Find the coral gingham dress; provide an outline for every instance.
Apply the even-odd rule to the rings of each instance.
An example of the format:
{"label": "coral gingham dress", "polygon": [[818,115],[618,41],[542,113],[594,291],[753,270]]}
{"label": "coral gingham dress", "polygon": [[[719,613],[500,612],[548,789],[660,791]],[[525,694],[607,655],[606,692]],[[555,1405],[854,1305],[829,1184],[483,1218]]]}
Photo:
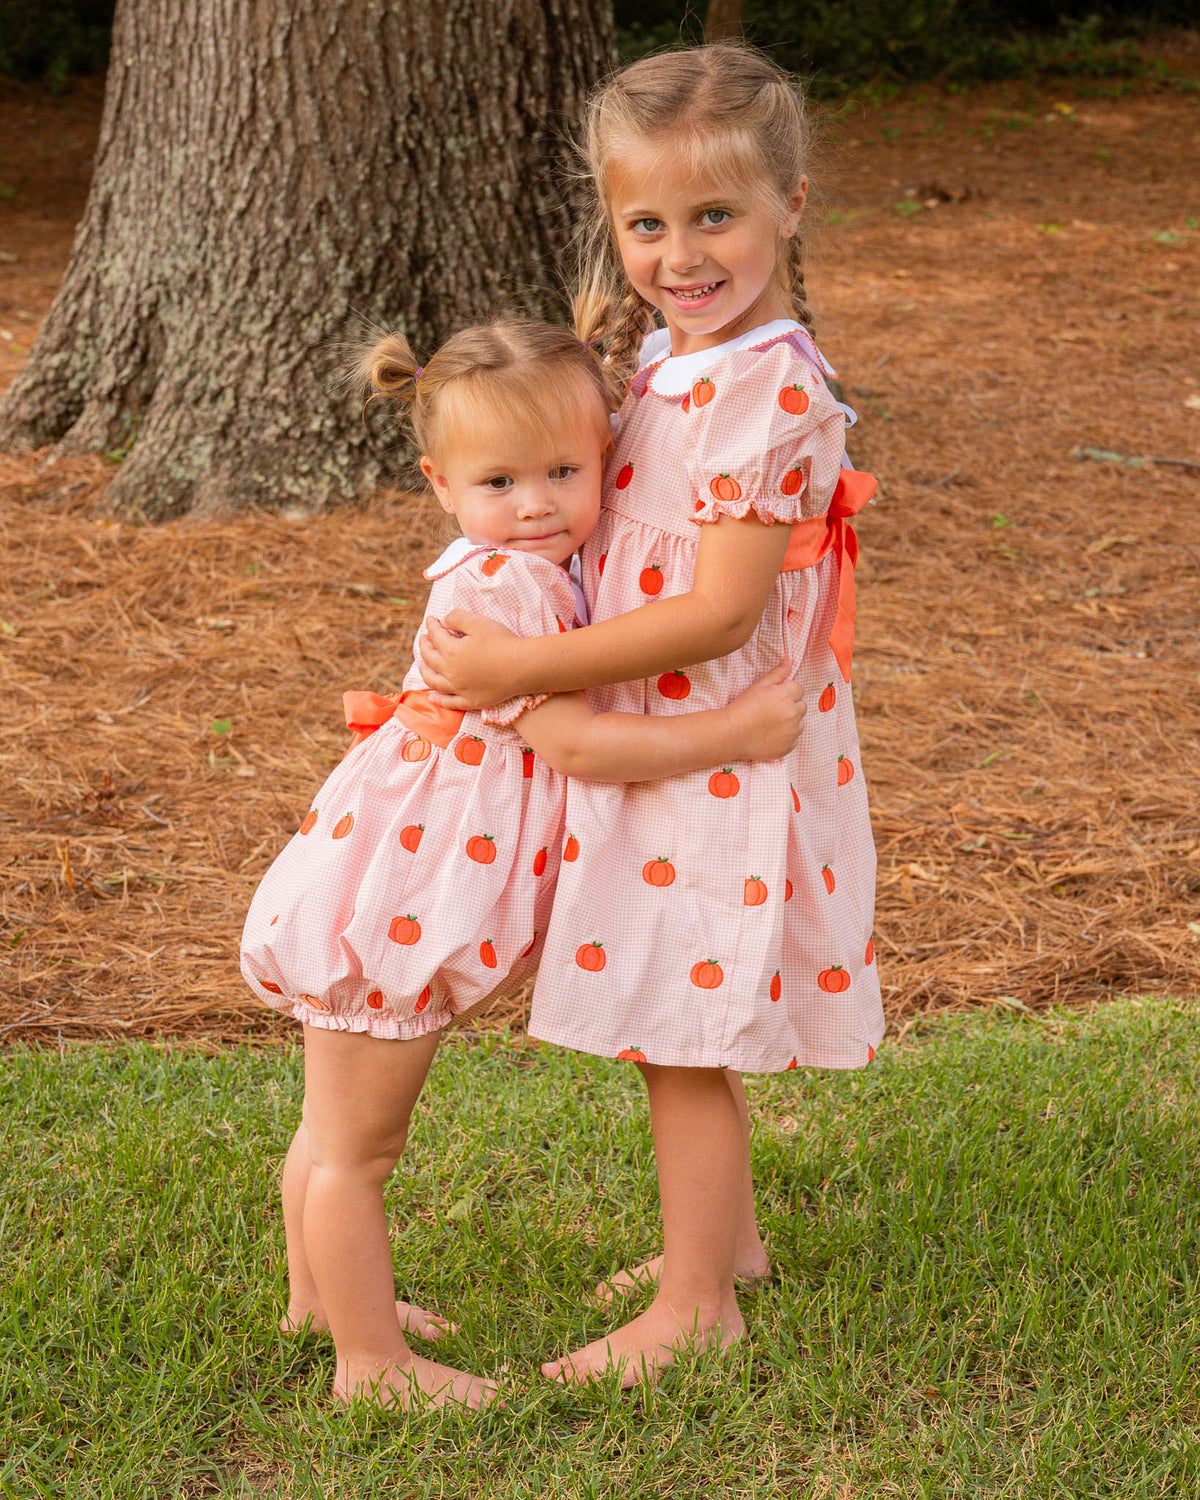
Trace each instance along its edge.
{"label": "coral gingham dress", "polygon": [[[241,970],[260,1000],[313,1026],[405,1040],[439,1028],[497,991],[514,988],[535,970],[548,921],[563,840],[565,781],[525,745],[513,723],[541,698],[518,698],[478,714],[465,714],[451,743],[440,747],[393,718],[352,749],[324,783],[297,832],[266,873],[252,901],[242,937]],[[483,613],[525,636],[571,628],[579,606],[567,572],[540,557],[455,543],[425,575],[434,580],[426,613],[442,617],[456,607]],[[424,689],[415,661],[404,682],[405,689]]]}
{"label": "coral gingham dress", "polygon": [[[885,1026],[872,941],[875,859],[851,693],[828,643],[837,607],[837,560],[831,551],[812,567],[780,574],[748,644],[722,658],[644,680],[596,689],[589,695],[596,709],[668,715],[722,706],[785,657],[804,689],[808,710],[799,742],[788,757],[626,785],[569,782],[564,858],[529,1023],[533,1036],[579,1050],[667,1065],[778,1072],[800,1064],[849,1069],[869,1062]],[[845,413],[827,392],[821,356],[797,324],[777,322],[722,348],[645,365],[631,384],[608,469],[600,524],[583,549],[583,586],[593,622],[690,590],[701,525],[725,514],[793,523],[826,513],[844,455]]]}

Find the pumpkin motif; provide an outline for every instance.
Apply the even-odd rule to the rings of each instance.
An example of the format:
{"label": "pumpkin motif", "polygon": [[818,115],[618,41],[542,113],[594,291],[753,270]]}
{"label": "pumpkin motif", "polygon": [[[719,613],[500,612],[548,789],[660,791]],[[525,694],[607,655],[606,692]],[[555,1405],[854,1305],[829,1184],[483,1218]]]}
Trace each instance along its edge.
{"label": "pumpkin motif", "polygon": [[848,784],[854,776],[854,765],[844,756],[839,754],[837,762],[837,783],[839,787]]}
{"label": "pumpkin motif", "polygon": [[794,786],[790,787],[793,806],[793,810],[798,813],[800,810],[800,800]]}
{"label": "pumpkin motif", "polygon": [[872,1062],[877,1050],[872,1046],[868,1045],[868,1063]]}
{"label": "pumpkin motif", "polygon": [[786,879],[785,884],[785,903],[791,900],[794,895],[794,887],[793,883],[790,879]]}
{"label": "pumpkin motif", "polygon": [[523,950],[519,956],[521,958],[525,958],[531,955],[535,948],[539,934],[536,929],[527,947]]}
{"label": "pumpkin motif", "polygon": [[279,914],[277,913],[271,920],[268,926],[272,926],[276,925],[279,919]]}
{"label": "pumpkin motif", "polygon": [[639,586],[643,593],[651,597],[657,596],[661,592],[663,585],[663,576],[661,566],[657,564],[651,564],[642,570],[639,577]]}
{"label": "pumpkin motif", "polygon": [[305,816],[299,828],[299,833],[303,835],[309,834],[316,824],[318,819],[318,810],[313,808]]}
{"label": "pumpkin motif", "polygon": [[618,473],[615,483],[615,487],[619,490],[625,490],[629,485],[633,476],[633,464],[627,461]]}
{"label": "pumpkin motif", "polygon": [[742,497],[742,489],[738,481],[727,474],[720,474],[711,480],[709,486],[710,492],[717,501],[728,503],[734,503]]}
{"label": "pumpkin motif", "polygon": [[798,493],[802,485],[804,476],[802,468],[798,466],[786,472],[781,484],[781,491],[784,496],[791,497]]}
{"label": "pumpkin motif", "polygon": [[638,1047],[628,1047],[619,1052],[616,1056],[618,1060],[625,1060],[642,1063],[647,1061],[645,1053]]}
{"label": "pumpkin motif", "polygon": [[542,847],[535,855],[533,863],[533,872],[536,878],[542,876],[545,872],[547,866],[548,856],[548,851],[546,847]]}
{"label": "pumpkin motif", "polygon": [[823,713],[831,711],[836,702],[836,689],[832,681],[822,691],[818,700],[818,708]]}
{"label": "pumpkin motif", "polygon": [[411,853],[415,853],[420,845],[425,825],[407,825],[400,834],[400,841],[403,848]]}
{"label": "pumpkin motif", "polygon": [[666,698],[674,700],[683,700],[689,696],[691,689],[690,679],[681,671],[676,669],[660,676],[657,684],[660,694]]}
{"label": "pumpkin motif", "polygon": [[273,994],[282,995],[282,988],[277,984],[268,980],[260,980],[261,987]]}
{"label": "pumpkin motif", "polygon": [[601,943],[597,942],[582,944],[578,949],[575,957],[576,965],[587,972],[599,972],[605,967],[607,959]]}
{"label": "pumpkin motif", "polygon": [[468,857],[475,862],[486,865],[494,862],[496,855],[496,847],[493,835],[476,835],[469,838],[465,846]]}
{"label": "pumpkin motif", "polygon": [[723,972],[717,961],[712,959],[695,962],[690,971],[690,982],[697,987],[708,990],[714,989],[720,986],[725,978]]}
{"label": "pumpkin motif", "polygon": [[401,945],[409,946],[418,942],[421,936],[421,927],[414,915],[394,917],[389,927],[388,934],[389,939]]}
{"label": "pumpkin motif", "polygon": [[606,552],[599,557],[597,568],[599,577],[603,577],[607,556]]}
{"label": "pumpkin motif", "polygon": [[702,498],[694,500],[694,512],[697,513],[705,509],[706,503]]}
{"label": "pumpkin motif", "polygon": [[659,857],[647,862],[642,868],[642,879],[653,887],[664,888],[671,885],[676,877],[676,870],[666,857]]}
{"label": "pumpkin motif", "polygon": [[525,747],[522,751],[522,775],[523,779],[532,779],[535,756],[533,750]]}
{"label": "pumpkin motif", "polygon": [[794,1055],[790,1062],[786,1066],[784,1071],[790,1071],[796,1069],[798,1065],[798,1060]]}
{"label": "pumpkin motif", "polygon": [[729,765],[720,770],[713,772],[708,781],[708,790],[715,798],[726,799],[736,796],[740,790],[740,782]]}
{"label": "pumpkin motif", "polygon": [[336,824],[330,836],[334,839],[342,839],[348,836],[354,826],[354,818],[352,813],[348,812]]}
{"label": "pumpkin motif", "polygon": [[867,941],[864,958],[864,963],[867,967],[874,961],[875,955],[873,937]]}
{"label": "pumpkin motif", "polygon": [[794,385],[780,390],[778,397],[778,403],[783,410],[793,415],[801,415],[806,411],[809,405],[809,395],[802,385]]}
{"label": "pumpkin motif", "polygon": [[401,757],[403,761],[410,763],[421,762],[430,756],[432,747],[429,741],[418,735],[406,741],[401,752]]}
{"label": "pumpkin motif", "polygon": [[825,886],[828,894],[833,894],[836,885],[834,874],[827,863],[821,871]]}
{"label": "pumpkin motif", "polygon": [[686,414],[690,412],[691,406],[691,399],[690,394],[685,394],[682,401],[682,411]]}
{"label": "pumpkin motif", "polygon": [[753,907],[762,905],[766,902],[768,895],[768,888],[760,877],[750,877],[745,880],[744,887],[744,905]]}
{"label": "pumpkin motif", "polygon": [[834,965],[822,971],[818,974],[818,985],[824,991],[831,994],[842,993],[850,987],[850,977],[848,972],[842,965]]}
{"label": "pumpkin motif", "polygon": [[493,550],[482,564],[482,572],[484,576],[491,577],[497,574],[507,561],[507,557]]}
{"label": "pumpkin motif", "polygon": [[702,408],[712,400],[715,393],[715,385],[709,377],[703,377],[693,385],[691,392],[691,400],[697,408]]}
{"label": "pumpkin motif", "polygon": [[382,1009],[384,1001],[383,992],[377,989],[372,991],[367,995],[366,1000],[367,1006],[373,1009],[378,1010]]}
{"label": "pumpkin motif", "polygon": [[562,858],[564,862],[573,862],[577,860],[579,855],[580,849],[579,841],[573,834],[569,834],[564,848]]}
{"label": "pumpkin motif", "polygon": [[497,955],[492,940],[485,940],[480,944],[479,953],[481,962],[487,969],[495,969],[497,965]]}
{"label": "pumpkin motif", "polygon": [[778,970],[771,980],[769,993],[771,1002],[777,1002],[781,999],[782,989],[781,976]]}
{"label": "pumpkin motif", "polygon": [[415,1013],[422,1013],[429,1005],[431,998],[431,986],[426,985],[423,989],[414,1005],[414,1009]]}
{"label": "pumpkin motif", "polygon": [[470,736],[459,740],[455,748],[455,756],[458,761],[469,766],[478,766],[482,761],[486,748],[485,742],[479,736]]}
{"label": "pumpkin motif", "polygon": [[557,626],[559,633],[566,633],[568,629],[562,618],[556,615],[555,617]]}
{"label": "pumpkin motif", "polygon": [[325,1013],[330,1013],[332,1009],[331,1005],[323,998],[315,995],[307,994],[302,994],[301,998],[320,1012]]}

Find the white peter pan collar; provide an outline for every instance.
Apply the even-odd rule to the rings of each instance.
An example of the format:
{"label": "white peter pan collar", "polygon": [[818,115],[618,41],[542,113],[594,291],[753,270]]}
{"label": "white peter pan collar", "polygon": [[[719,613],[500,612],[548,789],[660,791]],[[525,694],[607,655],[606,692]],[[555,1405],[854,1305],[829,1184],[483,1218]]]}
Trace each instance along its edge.
{"label": "white peter pan collar", "polygon": [[[656,329],[644,341],[640,358],[642,367],[660,361],[653,374],[651,383],[655,392],[664,396],[681,396],[687,393],[698,377],[727,354],[771,342],[790,334],[799,332],[807,344],[812,342],[800,323],[789,319],[777,319],[719,345],[678,356],[670,356],[670,334],[668,329]],[[824,369],[828,367],[813,342],[812,347]]]}
{"label": "white peter pan collar", "polygon": [[[424,570],[424,577],[435,582],[475,554],[502,551],[490,544],[475,543],[464,537],[458,537],[449,544],[437,560]],[[577,554],[572,554],[567,570],[568,576],[575,597],[577,618],[583,624],[587,624],[589,619],[587,606],[582,587],[581,565]]]}

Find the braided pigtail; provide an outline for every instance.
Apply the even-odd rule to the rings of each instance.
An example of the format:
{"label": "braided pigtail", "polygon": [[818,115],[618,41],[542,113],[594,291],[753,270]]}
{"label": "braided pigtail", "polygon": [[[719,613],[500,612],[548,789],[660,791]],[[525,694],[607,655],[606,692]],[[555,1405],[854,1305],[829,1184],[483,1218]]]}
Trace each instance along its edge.
{"label": "braided pigtail", "polygon": [[804,265],[804,248],[801,228],[798,227],[795,233],[787,243],[787,247],[781,268],[784,292],[791,304],[793,316],[810,334],[814,333],[814,318],[806,296]]}

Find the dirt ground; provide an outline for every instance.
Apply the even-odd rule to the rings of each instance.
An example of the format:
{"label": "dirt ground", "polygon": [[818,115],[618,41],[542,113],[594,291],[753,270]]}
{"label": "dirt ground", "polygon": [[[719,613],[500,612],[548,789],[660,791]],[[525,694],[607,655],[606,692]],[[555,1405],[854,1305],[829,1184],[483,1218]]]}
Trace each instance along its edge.
{"label": "dirt ground", "polygon": [[[862,518],[856,692],[880,858],[877,948],[889,1015],[900,1027],[936,1009],[1094,1002],[1115,992],[1200,994],[1200,812],[1197,808],[1200,557],[1200,35],[1173,44],[1175,81],[920,91],[832,118],[819,163],[810,281],[822,341],[862,418],[850,439],[855,462],[881,476],[880,502]],[[0,664],[12,729],[0,744],[0,939],[8,953],[0,1003],[0,1038],[53,1042],[97,1035],[277,1036],[285,1028],[246,995],[236,970],[237,935],[252,886],[341,752],[340,693],[348,685],[397,686],[420,612],[434,511],[422,499],[387,493],[335,515],[261,514],[143,529],[115,522],[103,506],[108,460],[51,461],[0,455]],[[85,83],[58,97],[10,86],[0,92],[0,382],[17,370],[53,297],[85,197],[101,89]]]}

